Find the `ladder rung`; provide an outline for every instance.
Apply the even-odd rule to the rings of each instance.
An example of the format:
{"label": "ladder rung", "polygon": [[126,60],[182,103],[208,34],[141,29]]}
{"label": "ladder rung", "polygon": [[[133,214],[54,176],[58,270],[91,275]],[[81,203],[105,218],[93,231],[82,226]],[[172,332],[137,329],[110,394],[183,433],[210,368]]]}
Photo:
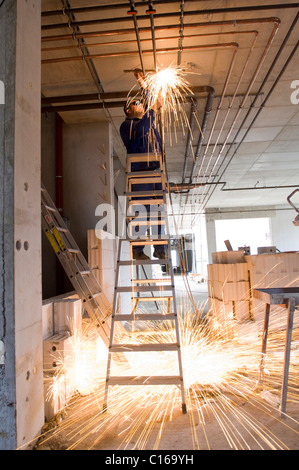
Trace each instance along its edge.
{"label": "ladder rung", "polygon": [[80,252],[80,250],[79,249],[71,248],[66,248],[69,253],[74,254],[79,254]]}
{"label": "ladder rung", "polygon": [[175,385],[182,384],[183,379],[179,376],[113,376],[107,379],[108,385],[162,385],[171,384]]}
{"label": "ladder rung", "polygon": [[58,226],[55,227],[57,231],[63,233],[67,233],[68,231],[68,229]]}
{"label": "ladder rung", "polygon": [[138,301],[136,302],[142,301],[146,302],[151,301],[167,301],[172,299],[174,297],[172,296],[159,296],[149,297],[146,296],[142,297],[133,297],[133,300]]}
{"label": "ladder rung", "polygon": [[116,287],[116,291],[119,292],[140,292],[167,291],[174,290],[174,286],[170,285],[162,285],[160,286],[133,286],[135,287],[130,286],[120,287]]}
{"label": "ladder rung", "polygon": [[125,321],[129,322],[140,321],[171,321],[176,319],[178,315],[174,314],[122,314],[120,315],[116,315],[113,317],[114,321]]}
{"label": "ladder rung", "polygon": [[118,264],[121,266],[128,266],[149,265],[162,265],[169,264],[171,263],[170,259],[160,260],[162,259],[156,259],[154,260],[132,260],[118,261]]}
{"label": "ladder rung", "polygon": [[153,237],[149,239],[149,237],[144,237],[142,240],[140,237],[136,240],[130,238],[120,239],[121,242],[125,242],[123,241],[129,242],[133,245],[135,246],[140,245],[165,245],[169,243],[170,239],[169,238],[165,238],[161,239],[158,235],[159,238],[156,238],[156,239]]}
{"label": "ladder rung", "polygon": [[79,271],[79,274],[82,275],[87,275],[91,274],[91,271],[89,270],[85,270],[87,271]]}
{"label": "ladder rung", "polygon": [[127,157],[127,162],[132,162],[130,163],[139,162],[145,162],[149,161],[150,162],[154,161],[158,162],[161,160],[162,162],[162,158],[161,154],[153,153],[145,153],[143,154],[128,154]]}
{"label": "ladder rung", "polygon": [[57,209],[54,207],[48,205],[44,205],[44,206],[48,211],[53,212],[57,212]]}
{"label": "ladder rung", "polygon": [[152,198],[154,199],[149,199],[131,200],[127,204],[131,207],[137,205],[163,205],[166,203],[164,199],[162,198],[156,198],[158,199]]}
{"label": "ladder rung", "polygon": [[164,225],[166,224],[165,220],[153,220],[152,218],[149,220],[142,220],[134,217],[129,223],[129,225],[134,226],[139,226],[137,225],[143,226],[160,225]]}
{"label": "ladder rung", "polygon": [[146,183],[155,184],[153,183],[162,184],[162,176],[160,176],[156,175],[154,179],[154,176],[149,176],[147,177],[140,177],[142,176],[136,177],[131,177],[130,180],[130,184],[133,185],[137,185]]}
{"label": "ladder rung", "polygon": [[164,173],[163,172],[161,169],[157,169],[153,170],[149,169],[150,170],[144,170],[136,171],[126,172],[126,176],[129,177],[135,177],[135,176],[139,177],[160,176]]}
{"label": "ladder rung", "polygon": [[146,344],[115,344],[109,347],[110,352],[147,352],[154,351],[152,352],[159,351],[176,351],[179,349],[179,345],[176,343],[150,343]]}
{"label": "ladder rung", "polygon": [[162,278],[164,279],[158,278],[160,279],[157,278],[153,279],[132,279],[131,282],[135,284],[146,284],[159,283],[163,283],[170,282],[170,278]]}
{"label": "ladder rung", "polygon": [[143,197],[156,196],[160,196],[164,195],[165,192],[162,190],[156,190],[152,191],[135,191],[127,192],[126,191],[125,196],[130,197]]}

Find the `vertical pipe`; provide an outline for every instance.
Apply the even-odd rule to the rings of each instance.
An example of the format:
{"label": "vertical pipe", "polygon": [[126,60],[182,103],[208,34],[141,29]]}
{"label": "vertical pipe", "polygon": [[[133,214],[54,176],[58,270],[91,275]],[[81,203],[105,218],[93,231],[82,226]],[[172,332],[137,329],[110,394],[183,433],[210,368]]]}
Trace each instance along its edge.
{"label": "vertical pipe", "polygon": [[150,15],[151,28],[152,36],[153,49],[154,59],[154,66],[155,72],[157,69],[157,56],[156,47],[155,30],[154,19],[154,15],[156,12],[154,8],[153,9],[153,4],[152,0],[149,0],[148,5],[149,3],[149,9],[145,12]]}
{"label": "vertical pipe", "polygon": [[[63,120],[57,112],[56,115],[56,120],[55,124],[56,128],[55,147],[55,187],[55,198],[56,206],[58,210],[60,215],[63,216]],[[56,295],[64,294],[64,271],[60,262],[57,258],[56,260]]]}
{"label": "vertical pipe", "polygon": [[56,206],[61,216],[63,216],[63,121],[59,114],[56,114],[56,165],[55,174],[56,182],[55,180],[56,202]]}
{"label": "vertical pipe", "polygon": [[133,17],[134,27],[135,30],[138,47],[139,56],[143,75],[145,75],[145,71],[144,67],[142,54],[142,50],[139,32],[137,20],[136,15],[137,15],[137,11],[135,9],[135,4],[134,0],[130,0],[131,8],[131,10],[127,13]]}

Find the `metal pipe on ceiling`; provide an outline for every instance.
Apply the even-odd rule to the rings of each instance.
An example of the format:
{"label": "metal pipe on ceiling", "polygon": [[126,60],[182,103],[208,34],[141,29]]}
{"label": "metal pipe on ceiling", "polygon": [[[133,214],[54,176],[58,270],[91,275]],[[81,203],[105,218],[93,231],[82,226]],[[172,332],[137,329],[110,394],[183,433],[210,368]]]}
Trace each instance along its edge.
{"label": "metal pipe on ceiling", "polygon": [[[53,97],[43,98],[41,102],[42,106],[42,112],[46,113],[53,112],[72,111],[94,109],[112,108],[123,107],[126,101],[119,101],[122,98],[126,98],[131,95],[136,95],[133,91],[129,92],[123,91],[121,92],[112,92],[95,94],[73,95]],[[209,95],[215,92],[213,88],[208,86],[196,86],[190,87],[190,91],[194,94],[209,93]],[[72,105],[48,106],[54,103],[62,104],[60,103],[77,103]],[[99,101],[96,103],[91,103],[77,104],[81,101]],[[118,101],[108,101],[106,100],[117,99]],[[209,96],[207,100],[210,100]],[[192,101],[192,96],[190,98]]]}
{"label": "metal pipe on ceiling", "polygon": [[[265,58],[269,51],[275,37],[278,31],[280,24],[280,20],[275,22],[272,30],[265,47],[258,63],[243,98],[235,116],[231,124],[225,140],[219,153],[215,163],[214,163],[213,167],[210,172],[210,175],[212,175],[215,168],[227,143],[232,131],[241,112],[249,95],[251,89],[256,80],[265,59]],[[197,180],[200,176],[200,169],[198,173]],[[206,148],[205,155],[207,151]]]}
{"label": "metal pipe on ceiling", "polygon": [[[248,134],[257,118],[264,107],[266,103],[272,94],[278,83],[298,49],[299,42],[298,40],[288,57],[275,80],[271,88],[262,103],[257,113],[254,118],[249,125],[246,132],[236,147],[233,153],[226,164],[219,178],[221,180],[223,176],[232,160]],[[207,195],[208,199],[203,201],[201,208],[202,211],[206,206],[215,191],[213,189],[212,193]],[[237,136],[235,136],[234,140],[230,146],[226,154],[225,158],[227,157],[229,152],[234,144]],[[277,57],[281,54],[281,50],[279,50],[277,55],[274,60],[276,63]],[[225,161],[224,159],[220,167],[221,168]],[[249,113],[246,114],[245,121],[247,118]],[[200,211],[196,214],[199,215]],[[289,35],[289,33],[286,34]]]}
{"label": "metal pipe on ceiling", "polygon": [[185,155],[184,160],[184,164],[182,181],[183,183],[186,175],[187,168],[187,164],[189,159],[190,149],[192,146],[192,137],[195,119],[195,115],[197,111],[197,101],[195,98],[191,103],[190,113],[188,131],[188,135],[186,145]]}
{"label": "metal pipe on ceiling", "polygon": [[[202,33],[196,34],[184,35],[184,39],[189,39],[194,38],[215,36],[232,35],[241,35],[254,34],[258,35],[258,30],[236,31],[230,31],[232,30],[224,32]],[[89,47],[87,48],[106,46],[127,44],[134,43],[137,41],[134,39],[131,40],[113,41],[97,43],[89,43],[85,45]],[[40,49],[43,52],[50,52],[69,49],[78,49],[79,45],[66,45],[64,46],[60,46],[45,48]],[[168,36],[166,40],[173,40],[180,38],[179,34],[174,36]],[[140,41],[143,42],[147,42],[152,41],[152,38],[141,38]],[[160,41],[165,41],[165,38],[155,38],[155,42]]]}
{"label": "metal pipe on ceiling", "polygon": [[150,16],[151,30],[152,41],[153,47],[154,65],[154,69],[157,70],[157,58],[156,41],[155,32],[154,15],[156,12],[153,6],[153,2],[154,1],[150,0],[148,2],[149,9],[145,12]]}
{"label": "metal pipe on ceiling", "polygon": [[[203,177],[205,177],[210,165],[220,139],[221,135],[223,131],[227,120],[232,108],[233,103],[237,95],[240,86],[249,63],[250,57],[254,49],[257,38],[257,34],[254,37],[248,53],[236,86],[232,99],[228,108],[221,127],[218,133],[218,136],[215,143],[211,154],[205,171]],[[202,160],[202,164],[198,174],[199,176],[203,165],[203,163],[207,154],[210,141],[205,150]],[[194,177],[195,167],[191,175],[190,181],[192,181],[193,175]],[[212,170],[210,171],[210,175],[214,173],[215,165],[214,164]],[[243,98],[247,99],[250,89],[248,92]]]}
{"label": "metal pipe on ceiling", "polygon": [[142,48],[141,44],[139,31],[138,27],[137,18],[136,19],[137,12],[135,9],[135,4],[134,0],[130,0],[131,8],[131,10],[127,12],[133,18],[134,28],[135,31],[138,48],[138,52],[140,61],[141,68],[144,76],[145,73],[145,70],[143,62],[142,52]]}
{"label": "metal pipe on ceiling", "polygon": [[182,58],[183,45],[184,33],[184,0],[181,0],[180,9],[180,20],[179,39],[178,45],[179,47],[178,58],[177,62],[178,66],[181,64]]}
{"label": "metal pipe on ceiling", "polygon": [[[56,58],[50,59],[46,59],[42,60],[42,64],[50,64],[55,63],[77,61],[88,60],[92,60],[104,58],[118,57],[122,57],[139,55],[139,51],[130,51],[128,52],[117,52],[113,53],[93,54],[85,55],[83,59],[81,56],[65,57]],[[225,48],[235,47],[236,42],[232,42],[228,43],[223,43],[203,45],[188,46],[184,47],[184,51],[199,50]],[[157,49],[157,53],[170,53],[179,51],[179,47],[173,47],[171,48]],[[152,54],[154,50],[143,50],[142,54]]]}
{"label": "metal pipe on ceiling", "polygon": [[[64,15],[70,13],[76,14],[81,13],[89,13],[99,11],[103,11],[121,9],[127,9],[127,3],[119,3],[117,4],[112,4],[98,5],[86,7],[63,8],[59,10],[51,10],[42,12],[42,17],[57,16]],[[156,0],[156,5],[161,5],[179,3],[182,1],[180,0]],[[144,2],[135,2],[135,8],[141,7],[145,7]],[[197,2],[196,3],[202,2],[206,2],[207,0],[193,0],[188,0],[189,3]],[[209,2],[214,0],[208,0]]]}
{"label": "metal pipe on ceiling", "polygon": [[[252,86],[255,81],[260,68],[276,34],[280,25],[280,20],[277,18],[274,19],[274,25],[267,43],[257,67],[252,78],[248,87],[245,95],[242,100],[239,110],[240,111],[244,105],[246,100],[248,97]],[[207,153],[210,142],[215,125],[217,117],[217,111],[216,113],[213,125],[211,130],[210,135],[201,164],[196,181],[198,184],[198,179],[200,175],[201,170],[203,167],[204,160]],[[235,97],[243,76],[246,67],[247,67],[249,58],[256,40],[256,37],[255,37],[248,55],[247,59],[245,63],[235,91],[234,96]],[[199,158],[199,151],[198,151],[192,168],[189,182],[192,183],[196,167],[197,162]],[[236,121],[236,117],[231,125],[229,133],[222,147],[223,149],[227,143],[229,137],[231,133]],[[212,175],[216,165],[216,162],[210,171],[209,176],[209,180]],[[219,140],[222,129],[220,130],[217,141]],[[203,141],[203,136],[200,136],[199,145],[200,145],[201,138]],[[220,160],[218,155],[218,157],[216,161]],[[216,147],[214,146],[214,152]],[[210,165],[211,157],[209,163]],[[216,179],[214,177],[213,181]],[[226,117],[227,119],[228,112]],[[239,115],[239,113],[236,114]]]}
{"label": "metal pipe on ceiling", "polygon": [[74,111],[95,110],[102,109],[119,108],[123,108],[127,101],[128,100],[118,101],[104,102],[92,103],[78,104],[70,105],[48,106],[43,106],[41,109],[41,113],[61,112]]}
{"label": "metal pipe on ceiling", "polygon": [[[189,11],[185,11],[185,16],[212,15],[219,14],[234,13],[255,12],[260,11],[299,8],[299,3],[290,3],[286,4],[264,5],[259,5],[251,6],[214,9],[210,9]],[[112,18],[104,18],[92,20],[82,21],[77,21],[73,23],[73,26],[90,26],[96,24],[104,24],[121,23],[129,21],[127,17],[114,17]],[[42,30],[60,29],[68,27],[68,23],[59,23],[57,24],[50,24],[42,26]],[[177,17],[181,12],[170,12],[168,13],[159,13],[155,15],[157,19]],[[141,15],[137,17],[140,20],[146,20],[148,15]]]}
{"label": "metal pipe on ceiling", "polygon": [[[130,34],[134,34],[135,30],[131,28],[127,29],[109,30],[104,31],[90,32],[86,32],[78,34],[66,34],[62,35],[46,36],[42,37],[42,42],[48,42],[57,41],[70,40],[83,37],[87,39],[88,38],[102,37],[109,36],[116,36]],[[224,26],[238,26],[254,24],[260,24],[269,23],[273,22],[279,18],[275,17],[268,17],[266,18],[243,19],[237,20],[226,20],[206,22],[194,23],[188,23],[184,25],[184,29],[191,28],[198,28]],[[172,24],[174,25],[155,26],[155,31],[168,31],[173,29],[178,30],[178,24]],[[151,32],[151,27],[143,27],[139,29],[139,33]]]}
{"label": "metal pipe on ceiling", "polygon": [[[205,134],[210,114],[212,110],[213,103],[215,95],[215,89],[211,87],[206,87],[209,88],[207,100],[202,123],[201,128],[201,130],[196,150],[195,155],[194,161],[192,167],[189,182],[192,182],[196,166],[200,153],[204,139]],[[184,178],[182,182],[184,182],[185,176],[184,174]]]}
{"label": "metal pipe on ceiling", "polygon": [[[236,42],[233,50],[233,54],[230,63],[225,81],[221,95],[219,103],[217,107],[213,122],[208,139],[204,157],[203,157],[199,171],[200,172],[202,168],[204,162],[204,158],[206,154],[209,147],[216,124],[221,108],[224,97],[233,71],[233,68],[235,64],[239,46]],[[199,153],[197,153],[197,158],[199,157]],[[193,173],[194,172],[194,168],[193,167],[192,172]]]}

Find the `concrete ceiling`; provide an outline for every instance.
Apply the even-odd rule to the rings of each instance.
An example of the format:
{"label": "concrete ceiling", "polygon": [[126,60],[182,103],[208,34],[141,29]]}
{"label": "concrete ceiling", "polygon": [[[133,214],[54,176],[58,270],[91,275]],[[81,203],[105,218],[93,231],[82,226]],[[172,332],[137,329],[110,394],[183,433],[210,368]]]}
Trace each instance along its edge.
{"label": "concrete ceiling", "polygon": [[[299,184],[299,94],[293,86],[299,87],[298,44],[299,28],[297,22],[299,3],[290,1],[264,0],[260,2],[247,0],[165,1],[135,1],[135,7],[138,13],[135,17],[140,39],[141,55],[139,50],[133,16],[126,13],[130,10],[130,0],[97,0],[42,0],[42,94],[46,98],[76,95],[90,94],[124,92],[122,98],[105,99],[104,109],[86,109],[67,111],[60,106],[86,105],[87,101],[72,101],[63,103],[43,103],[48,106],[56,106],[66,123],[85,121],[112,120],[114,150],[122,162],[126,155],[118,131],[124,117],[122,106],[111,107],[111,102],[125,102],[125,94],[137,85],[132,70],[142,67],[146,70],[154,70],[154,58],[150,15],[145,14],[151,2],[157,12],[153,16],[157,53],[157,66],[180,65],[185,71],[185,78],[192,87],[212,87],[215,94],[195,168],[194,159],[200,135],[199,124],[203,123],[208,96],[207,92],[196,92],[193,98],[197,103],[196,117],[190,147],[187,146],[188,126],[178,128],[176,137],[170,142],[166,135],[166,156],[169,181],[175,183],[197,183],[197,188],[175,196],[174,200],[187,212],[197,213],[209,208],[286,205],[286,198]],[[189,117],[191,104],[186,102],[183,109]],[[95,10],[85,10],[92,6],[102,7]],[[93,103],[103,103],[100,95],[100,101],[96,99]],[[64,4],[68,9],[61,11]]]}

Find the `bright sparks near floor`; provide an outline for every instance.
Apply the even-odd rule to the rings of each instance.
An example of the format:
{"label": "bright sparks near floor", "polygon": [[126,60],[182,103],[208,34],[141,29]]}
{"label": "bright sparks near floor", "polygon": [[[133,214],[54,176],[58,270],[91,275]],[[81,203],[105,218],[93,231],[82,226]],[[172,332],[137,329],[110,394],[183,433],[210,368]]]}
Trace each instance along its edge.
{"label": "bright sparks near floor", "polygon": [[[245,326],[241,334],[237,334],[238,327],[237,323],[222,323],[221,335],[218,328],[198,320],[183,306],[180,321],[185,386],[187,394],[188,415],[182,415],[180,390],[174,386],[120,386],[110,387],[108,410],[103,414],[104,384],[105,376],[98,353],[98,347],[95,335],[82,338],[82,343],[78,342],[73,346],[82,352],[76,356],[78,362],[74,366],[74,388],[80,388],[81,394],[70,415],[55,432],[67,434],[69,449],[78,449],[82,446],[99,449],[105,448],[105,439],[115,440],[120,449],[158,449],[163,443],[164,434],[172,425],[176,427],[176,419],[183,416],[186,438],[192,440],[194,449],[210,449],[214,436],[209,427],[210,420],[214,419],[219,427],[220,435],[231,449],[288,449],[284,442],[283,427],[292,428],[295,438],[299,433],[299,423],[295,421],[286,423],[278,418],[279,395],[283,365],[283,343],[286,332],[279,330],[269,336],[265,377],[262,391],[256,388],[260,359],[260,337],[252,331],[252,325]],[[162,375],[172,375],[176,373],[177,362],[171,352],[126,354],[129,364],[113,363],[116,375]],[[151,330],[144,330],[142,323],[133,334],[129,332],[125,342],[138,343],[171,342],[175,339],[171,322],[161,324],[153,324]],[[288,399],[290,404],[298,404],[298,370],[299,356],[294,354],[290,366]],[[263,425],[263,414],[273,416],[273,420],[280,421],[280,434],[276,435]],[[79,384],[77,380],[78,367],[83,369]],[[58,390],[56,386],[52,393],[57,395]],[[46,440],[54,435],[45,435]],[[88,368],[86,360],[88,354]]]}

